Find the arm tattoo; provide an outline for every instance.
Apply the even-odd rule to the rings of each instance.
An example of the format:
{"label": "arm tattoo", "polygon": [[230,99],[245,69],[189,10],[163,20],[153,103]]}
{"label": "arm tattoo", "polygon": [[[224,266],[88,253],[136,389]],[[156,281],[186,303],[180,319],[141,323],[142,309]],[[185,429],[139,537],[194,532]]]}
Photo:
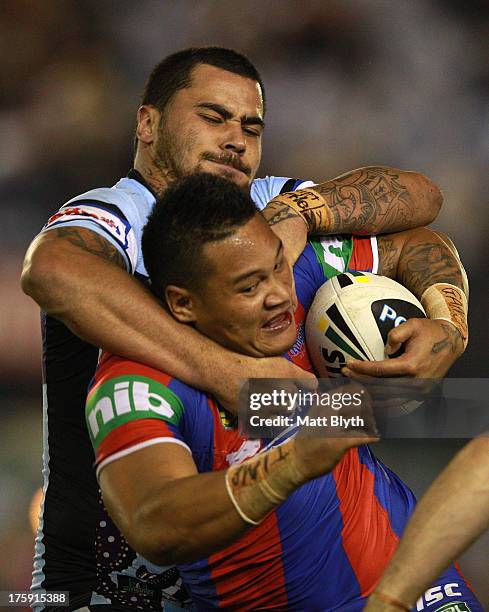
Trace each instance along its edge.
{"label": "arm tattoo", "polygon": [[408,243],[403,247],[398,266],[398,279],[419,298],[428,287],[437,283],[449,283],[463,290],[464,286],[462,274],[458,260],[446,246],[437,242],[430,242],[412,245]]}
{"label": "arm tattoo", "polygon": [[121,268],[126,269],[124,258],[118,250],[109,242],[97,233],[85,228],[77,227],[73,227],[59,228],[50,230],[49,234],[53,235],[57,238],[66,240],[75,246],[83,250],[99,257],[116,265]]}
{"label": "arm tattoo", "polygon": [[463,340],[459,331],[453,326],[451,324],[442,322],[441,325],[443,329],[445,336],[442,340],[434,343],[432,347],[432,353],[436,354],[439,353],[447,348],[453,353],[458,354],[463,348]]}
{"label": "arm tattoo", "polygon": [[283,221],[290,218],[297,218],[298,214],[290,207],[286,203],[276,200],[272,200],[262,211],[262,213],[265,218],[270,226],[274,225]]}
{"label": "arm tattoo", "polygon": [[377,239],[379,258],[379,265],[378,274],[381,275],[396,279],[398,268],[399,257],[401,249],[399,245],[397,245],[394,239],[386,235],[387,236],[379,236]]}
{"label": "arm tattoo", "polygon": [[330,232],[351,233],[366,235],[374,233],[391,232],[403,229],[410,225],[409,220],[416,214],[416,205],[409,191],[399,180],[399,174],[390,169],[379,167],[367,167],[328,182],[314,186],[313,189],[322,195],[333,215],[334,225]]}
{"label": "arm tattoo", "polygon": [[410,240],[404,241],[401,234],[379,236],[377,240],[379,255],[379,274],[395,279],[404,285],[419,298],[427,288],[437,283],[448,283],[464,290],[464,282],[462,272],[461,262],[443,242],[429,239],[425,242],[417,242],[413,244]]}

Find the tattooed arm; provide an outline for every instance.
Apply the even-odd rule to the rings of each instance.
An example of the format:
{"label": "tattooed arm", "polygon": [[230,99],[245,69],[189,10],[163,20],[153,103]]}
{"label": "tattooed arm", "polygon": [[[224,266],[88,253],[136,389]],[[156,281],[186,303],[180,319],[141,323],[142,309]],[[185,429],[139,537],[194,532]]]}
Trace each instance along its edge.
{"label": "tattooed arm", "polygon": [[143,286],[124,270],[124,263],[118,251],[106,240],[96,233],[81,227],[56,228],[44,233],[34,240],[26,255],[22,277],[22,289],[35,300],[46,313],[61,320],[77,335],[94,345],[110,352],[147,364],[181,379],[191,385],[210,391],[232,411],[236,405],[240,381],[248,377],[314,378],[283,358],[256,359],[228,351],[192,329],[175,321]]}
{"label": "tattooed arm", "polygon": [[[425,228],[378,237],[379,259],[379,274],[393,278],[405,286],[419,299],[428,288],[438,283],[447,283],[460,289],[466,293],[466,275],[462,264],[451,241],[449,246],[447,237]],[[390,332],[386,349],[387,354],[395,353],[403,343],[405,347],[405,353],[399,358],[377,362],[349,362],[346,373],[352,370],[357,373],[378,376],[415,376],[421,378],[438,378],[444,376],[453,363],[464,351],[462,335],[454,325],[443,320],[417,319],[409,320]]]}
{"label": "tattooed arm", "polygon": [[279,195],[270,202],[263,212],[269,223],[280,236],[292,256],[298,256],[304,247],[307,233],[370,235],[395,232],[428,225],[436,218],[443,200],[440,190],[426,177],[418,173],[408,172],[386,167],[365,167],[345,174],[332,180],[313,187]]}

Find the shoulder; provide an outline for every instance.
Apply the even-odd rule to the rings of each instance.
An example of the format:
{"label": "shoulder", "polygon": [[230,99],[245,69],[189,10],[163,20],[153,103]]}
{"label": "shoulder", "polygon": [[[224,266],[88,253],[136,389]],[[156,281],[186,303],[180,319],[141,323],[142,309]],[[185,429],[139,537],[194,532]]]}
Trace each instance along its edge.
{"label": "shoulder", "polygon": [[[142,406],[146,406],[150,410],[159,404],[164,405],[166,401],[175,406],[178,413],[183,409],[183,404],[198,399],[205,394],[164,372],[139,362],[108,353],[103,353],[89,391],[89,397],[93,403],[93,398],[103,395],[112,394],[123,388],[137,392],[134,398],[138,411],[143,412]],[[139,394],[142,390],[145,393]]]}
{"label": "shoulder", "polygon": [[82,204],[88,206],[92,205],[96,207],[110,211],[126,219],[133,226],[137,226],[144,223],[155,202],[155,198],[148,189],[133,179],[121,178],[114,186],[97,188],[88,191],[76,196],[63,205],[61,210]]}
{"label": "shoulder", "polygon": [[149,420],[154,423],[158,422],[164,425],[164,430],[172,437],[180,437],[179,433],[188,417],[196,413],[206,400],[205,394],[181,382],[167,374],[141,363],[110,354],[103,354],[87,397],[85,415],[90,437],[95,448],[116,431],[138,431],[138,423],[144,425]]}
{"label": "shoulder", "polygon": [[301,179],[285,177],[267,176],[267,177],[255,179],[251,185],[250,193],[253,200],[259,209],[264,208],[267,203],[279,194],[314,185],[313,181]]}
{"label": "shoulder", "polygon": [[154,197],[146,187],[133,179],[123,178],[112,187],[104,187],[93,189],[76,196],[68,201],[53,215],[49,218],[42,231],[49,231],[56,228],[65,227],[83,227],[91,230],[105,238],[123,255],[127,270],[132,273],[136,271],[146,276],[140,246],[142,229],[155,201]]}

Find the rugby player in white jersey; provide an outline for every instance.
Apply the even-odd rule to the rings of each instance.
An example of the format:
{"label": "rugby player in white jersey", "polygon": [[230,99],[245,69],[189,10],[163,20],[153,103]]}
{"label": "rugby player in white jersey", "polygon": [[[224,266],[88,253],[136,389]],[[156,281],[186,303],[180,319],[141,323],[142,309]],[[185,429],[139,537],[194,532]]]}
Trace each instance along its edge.
{"label": "rugby player in white jersey", "polygon": [[[247,377],[303,377],[307,375],[282,358],[255,359],[227,351],[190,328],[176,323],[162,310],[143,285],[130,276],[146,277],[140,249],[141,230],[156,198],[174,179],[201,170],[221,175],[242,186],[250,186],[253,198],[260,208],[282,192],[310,186],[313,182],[273,177],[253,181],[260,161],[264,113],[264,90],[259,74],[246,58],[230,50],[210,48],[182,51],[165,59],[155,69],[148,81],[137,117],[134,169],[113,187],[95,189],[70,200],[49,221],[27,252],[22,279],[23,288],[43,309],[44,375],[44,505],[36,546],[33,589],[70,590],[73,609],[109,602],[99,591],[97,565],[110,558],[110,547],[98,517],[101,502],[92,468],[92,449],[84,424],[85,391],[96,367],[98,347],[166,371],[191,385],[210,391],[228,408],[234,409],[239,381]],[[324,232],[368,234],[397,231],[430,223],[441,206],[441,192],[423,175],[380,167],[360,169],[316,186],[312,197],[321,197],[324,215],[312,226]],[[448,326],[429,320],[406,326],[395,340],[407,342],[405,356],[377,366],[394,375],[434,376],[445,372],[461,352],[459,340]],[[276,201],[269,217],[286,244],[292,233],[303,247],[306,237],[305,225],[286,202]],[[151,571],[146,568],[114,577],[115,589],[137,589],[137,572]],[[169,585],[178,593],[173,573],[159,579],[154,590],[162,592]],[[443,350],[432,353],[433,344],[443,342]],[[295,255],[302,249],[295,243]]]}

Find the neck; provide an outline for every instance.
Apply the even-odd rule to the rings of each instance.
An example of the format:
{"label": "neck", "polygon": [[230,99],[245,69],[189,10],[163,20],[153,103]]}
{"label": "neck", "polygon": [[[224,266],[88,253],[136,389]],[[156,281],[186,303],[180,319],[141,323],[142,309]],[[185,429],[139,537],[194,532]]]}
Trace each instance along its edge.
{"label": "neck", "polygon": [[141,175],[151,188],[159,198],[167,188],[173,179],[169,170],[168,171],[162,170],[158,167],[150,156],[141,152],[139,147],[136,153],[133,166]]}

